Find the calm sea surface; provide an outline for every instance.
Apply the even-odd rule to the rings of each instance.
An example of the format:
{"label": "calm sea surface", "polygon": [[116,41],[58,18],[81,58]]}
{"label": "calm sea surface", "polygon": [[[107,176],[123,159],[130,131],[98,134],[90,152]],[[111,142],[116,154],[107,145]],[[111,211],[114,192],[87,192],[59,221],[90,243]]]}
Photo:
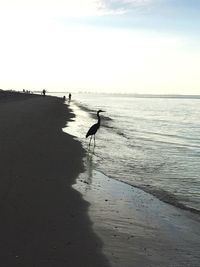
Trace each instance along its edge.
{"label": "calm sea surface", "polygon": [[96,94],[73,94],[70,106],[77,117],[73,121],[69,123],[66,131],[77,137],[87,150],[88,140],[84,136],[91,125],[96,122],[96,110],[101,109],[107,111],[102,114],[101,127],[96,135],[96,146],[94,150],[94,167],[108,176],[138,187],[155,195],[162,200],[168,202],[181,208],[191,208],[200,212],[200,99],[144,98],[136,98],[132,96],[119,96]]}

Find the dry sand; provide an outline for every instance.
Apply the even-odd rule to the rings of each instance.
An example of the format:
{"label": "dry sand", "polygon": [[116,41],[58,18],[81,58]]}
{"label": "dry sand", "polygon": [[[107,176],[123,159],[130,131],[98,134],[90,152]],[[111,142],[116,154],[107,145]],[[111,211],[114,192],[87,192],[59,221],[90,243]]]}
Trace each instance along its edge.
{"label": "dry sand", "polygon": [[92,230],[91,222],[87,214],[88,204],[75,189],[71,187],[77,175],[83,170],[82,159],[84,152],[80,144],[61,130],[72,116],[66,106],[57,98],[4,92],[0,91],[0,215],[0,267],[7,267],[21,266],[30,267],[53,267],[71,266],[92,267],[99,266],[104,267],[109,266],[106,259],[101,252],[102,244],[100,240]]}

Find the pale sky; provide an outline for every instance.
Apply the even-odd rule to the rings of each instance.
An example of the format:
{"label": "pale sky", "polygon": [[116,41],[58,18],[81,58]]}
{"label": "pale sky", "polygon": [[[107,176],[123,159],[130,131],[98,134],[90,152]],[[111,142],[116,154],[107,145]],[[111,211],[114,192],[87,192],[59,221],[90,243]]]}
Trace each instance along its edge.
{"label": "pale sky", "polygon": [[29,90],[40,90],[44,88],[50,91],[80,91],[128,93],[183,94],[200,94],[200,0],[81,0],[70,1],[66,0],[0,0],[0,88],[4,89]]}

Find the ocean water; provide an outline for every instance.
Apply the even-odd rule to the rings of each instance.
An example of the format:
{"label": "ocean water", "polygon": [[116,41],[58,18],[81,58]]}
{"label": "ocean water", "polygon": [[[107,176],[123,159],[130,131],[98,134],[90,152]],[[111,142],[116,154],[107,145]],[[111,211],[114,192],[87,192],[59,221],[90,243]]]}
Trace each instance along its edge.
{"label": "ocean water", "polygon": [[84,137],[90,126],[96,122],[96,111],[101,108],[106,112],[101,115],[101,126],[96,135],[96,147],[94,148],[92,143],[89,153],[93,154],[91,163],[95,169],[105,174],[110,177],[140,188],[154,195],[163,201],[184,209],[189,209],[194,212],[200,213],[200,99],[172,98],[137,98],[130,95],[86,94],[73,94],[70,106],[76,116],[74,120],[68,124],[66,131],[75,136],[81,141],[85,149],[88,150],[88,144],[89,140]]}

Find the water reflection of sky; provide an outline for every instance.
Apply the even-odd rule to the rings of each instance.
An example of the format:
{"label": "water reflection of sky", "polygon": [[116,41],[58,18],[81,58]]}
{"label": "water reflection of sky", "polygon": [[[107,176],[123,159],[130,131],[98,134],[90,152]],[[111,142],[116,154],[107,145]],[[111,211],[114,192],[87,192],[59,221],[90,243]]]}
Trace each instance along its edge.
{"label": "water reflection of sky", "polygon": [[[189,99],[138,99],[132,98],[88,95],[76,96],[79,106],[73,101],[69,104],[76,115],[73,121],[69,122],[64,131],[75,136],[80,140],[84,147],[87,151],[89,140],[84,137],[90,126],[96,123],[96,110],[101,106],[106,112],[106,117],[102,117],[102,125],[96,135],[96,146],[93,153],[93,145],[91,148],[93,167],[97,170],[111,177],[139,186],[151,186],[155,187],[155,192],[162,189],[176,195],[183,203],[194,201],[193,205],[198,209],[199,203],[196,199],[199,199],[198,191],[200,186],[199,181],[199,140],[199,123],[194,121],[194,118],[190,119],[193,115],[195,117],[199,108],[198,101],[193,101]],[[79,103],[86,104],[87,108],[83,109]]]}

